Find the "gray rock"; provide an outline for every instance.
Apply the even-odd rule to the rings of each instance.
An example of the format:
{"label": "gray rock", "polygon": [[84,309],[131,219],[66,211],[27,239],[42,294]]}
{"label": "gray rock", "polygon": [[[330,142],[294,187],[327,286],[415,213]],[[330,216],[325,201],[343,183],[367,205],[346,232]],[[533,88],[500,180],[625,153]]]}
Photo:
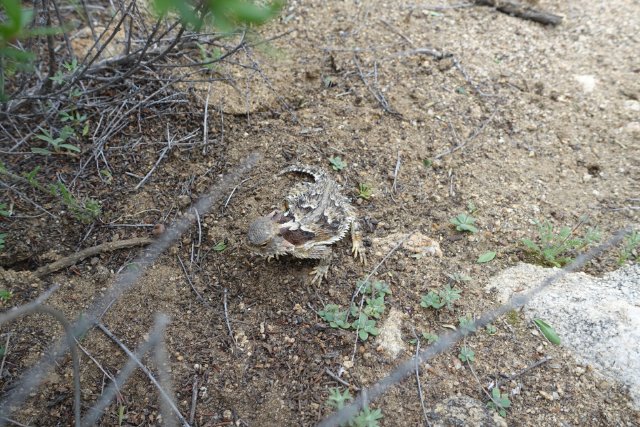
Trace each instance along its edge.
{"label": "gray rock", "polygon": [[464,427],[468,426],[487,427],[507,427],[506,421],[495,412],[487,408],[486,405],[479,401],[470,397],[462,395],[458,396],[450,397],[438,403],[429,415],[431,426],[436,427]]}
{"label": "gray rock", "polygon": [[[614,379],[628,386],[636,407],[640,410],[640,265],[630,265],[598,278],[582,273],[568,274],[536,296],[525,305],[524,312],[527,319],[541,318],[554,328],[559,335],[563,345],[572,351],[577,360],[591,365],[603,375]],[[514,292],[525,292],[541,283],[544,279],[558,271],[527,264],[520,264],[502,272],[490,280],[487,290],[496,290],[500,301],[505,303]]]}

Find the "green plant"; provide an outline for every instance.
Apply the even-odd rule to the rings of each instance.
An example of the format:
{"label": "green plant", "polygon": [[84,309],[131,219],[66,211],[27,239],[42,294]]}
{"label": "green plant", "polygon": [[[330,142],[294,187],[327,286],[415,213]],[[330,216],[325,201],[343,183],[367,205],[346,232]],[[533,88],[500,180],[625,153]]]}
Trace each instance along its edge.
{"label": "green plant", "polygon": [[333,328],[349,329],[352,325],[347,320],[348,314],[347,310],[341,311],[339,306],[335,304],[327,304],[324,309],[319,311],[318,314],[322,319],[329,323],[329,325]]}
{"label": "green plant", "polygon": [[12,213],[6,203],[2,202],[0,202],[0,216],[5,217],[10,217]]}
{"label": "green plant", "polygon": [[487,403],[487,407],[496,411],[502,418],[506,417],[506,409],[510,407],[511,403],[508,397],[507,393],[501,394],[498,387],[494,387],[491,392],[491,401]]}
{"label": "green plant", "polygon": [[7,302],[12,296],[12,292],[4,289],[0,289],[0,300],[4,302]]}
{"label": "green plant", "polygon": [[375,336],[379,335],[379,331],[376,327],[376,321],[369,319],[367,315],[363,311],[359,316],[357,320],[352,323],[352,328],[357,330],[359,338],[363,341],[366,341],[370,335]]}
{"label": "green plant", "polygon": [[573,230],[569,227],[563,227],[556,233],[553,227],[548,221],[542,222],[536,221],[539,244],[530,239],[522,239],[522,243],[533,256],[542,264],[557,267],[561,267],[571,262],[573,252],[581,250],[598,241],[600,237],[597,228],[592,228],[586,231],[584,235],[580,237],[572,236],[578,227],[576,226]]}
{"label": "green plant", "polygon": [[[382,419],[383,415],[380,409],[371,410],[368,406],[365,406],[361,412],[345,424],[351,427],[379,427],[378,420]],[[341,392],[340,388],[331,388],[329,396],[326,403],[331,408],[338,410],[342,409],[353,398],[347,388],[344,392]]]}
{"label": "green plant", "polygon": [[[370,335],[375,336],[379,334],[379,330],[376,327],[376,319],[380,318],[384,312],[385,308],[385,296],[392,292],[384,281],[365,282],[360,281],[356,283],[358,288],[365,297],[361,312],[357,305],[352,304],[348,310],[342,310],[337,304],[327,304],[323,310],[318,311],[318,315],[329,324],[332,328],[349,329],[357,331],[360,339],[366,341]],[[356,320],[349,322],[349,316],[351,316]]]}
{"label": "green plant", "polygon": [[433,163],[434,162],[430,159],[426,158],[422,161],[424,167],[427,168],[428,168],[432,167]]}
{"label": "green plant", "polygon": [[340,388],[331,388],[330,391],[329,397],[327,401],[327,405],[331,407],[339,410],[343,408],[348,401],[352,399],[352,397],[348,389],[341,393]]}
{"label": "green plant", "polygon": [[[66,143],[67,139],[75,134],[75,131],[69,126],[64,126],[60,132],[58,137],[53,137],[52,132],[43,129],[41,134],[37,134],[35,137],[46,142],[53,147],[54,151],[57,153],[63,152],[64,149],[66,153],[74,152],[78,153],[82,150],[75,145]],[[51,155],[51,151],[45,148],[32,147],[31,151],[36,154]]]}
{"label": "green plant", "polygon": [[5,245],[6,233],[0,233],[0,250],[4,250]]}
{"label": "green plant", "polygon": [[359,427],[378,427],[379,425],[378,420],[382,419],[383,415],[381,409],[370,410],[370,409],[367,405],[353,420],[351,423],[352,426]]}
{"label": "green plant", "polygon": [[369,185],[362,183],[360,183],[358,189],[358,197],[363,199],[368,200],[371,198],[373,190]]}
{"label": "green plant", "polygon": [[457,231],[466,231],[474,233],[478,232],[478,229],[474,225],[476,219],[469,215],[463,213],[456,216],[450,219],[450,223],[455,225]]}
{"label": "green plant", "polygon": [[619,255],[618,262],[621,265],[626,263],[629,259],[633,258],[638,259],[637,249],[640,245],[640,233],[637,229],[628,234],[625,238]]}
{"label": "green plant", "polygon": [[437,310],[445,306],[451,311],[453,310],[453,302],[461,298],[460,297],[461,290],[453,288],[448,284],[437,293],[434,291],[429,291],[427,295],[423,295],[421,301],[420,306],[427,308],[433,308]]}
{"label": "green plant", "polygon": [[383,281],[376,280],[375,282],[367,281],[368,282],[360,281],[357,282],[357,288],[364,294],[370,293],[374,296],[377,294],[389,295],[392,293],[387,283]]}
{"label": "green plant", "polygon": [[487,263],[491,261],[495,258],[497,252],[493,251],[489,251],[480,255],[477,260],[477,263],[481,264],[483,263]]}
{"label": "green plant", "polygon": [[329,161],[332,167],[335,171],[340,171],[344,169],[347,165],[345,161],[344,162],[340,156],[329,157]]}
{"label": "green plant", "polygon": [[118,414],[117,416],[118,420],[118,424],[120,427],[123,423],[125,418],[125,413],[126,407],[123,405],[119,405],[118,408]]}
{"label": "green plant", "polygon": [[58,182],[50,185],[50,192],[53,196],[57,196],[61,198],[63,202],[68,208],[75,218],[81,222],[86,223],[90,223],[101,215],[101,207],[99,202],[91,198],[81,201],[76,198],[62,182]]}
{"label": "green plant", "polygon": [[220,240],[222,241],[217,242],[215,246],[212,249],[217,252],[223,252],[227,247],[227,242],[224,240]]}
{"label": "green plant", "polygon": [[459,318],[459,327],[463,335],[467,335],[471,332],[475,332],[476,331],[476,327],[474,323],[474,321],[472,317],[468,315],[464,316]]}
{"label": "green plant", "polygon": [[462,346],[460,350],[458,357],[462,362],[466,362],[471,363],[475,361],[475,354],[472,350],[465,346]]}
{"label": "green plant", "polygon": [[198,2],[189,2],[182,0],[154,0],[153,4],[158,14],[165,15],[172,11],[177,12],[182,19],[197,31],[204,26],[213,26],[223,31],[227,32],[239,26],[252,24],[259,25],[264,23],[276,16],[285,2],[279,0],[270,2],[256,2],[245,0],[214,0],[204,3],[204,7],[200,7]]}
{"label": "green plant", "polygon": [[471,277],[463,273],[461,273],[457,272],[457,273],[450,274],[446,274],[447,277],[453,282],[460,283],[467,282],[471,280]]}
{"label": "green plant", "polygon": [[438,335],[427,332],[423,332],[422,334],[422,338],[426,340],[428,344],[431,344],[438,341],[439,340],[439,336]]}
{"label": "green plant", "polygon": [[537,318],[532,320],[533,322],[547,340],[549,340],[552,344],[559,345],[561,341],[556,331],[547,323],[541,319]]}
{"label": "green plant", "polygon": [[33,11],[21,8],[21,0],[0,0],[0,16],[4,17],[0,25],[0,103],[7,100],[5,92],[5,78],[16,73],[17,71],[30,70],[35,56],[33,53],[14,47],[14,41],[29,37],[32,32],[27,28],[32,21]]}
{"label": "green plant", "polygon": [[493,335],[497,333],[497,328],[492,324],[487,324],[485,327],[486,333],[489,335]]}

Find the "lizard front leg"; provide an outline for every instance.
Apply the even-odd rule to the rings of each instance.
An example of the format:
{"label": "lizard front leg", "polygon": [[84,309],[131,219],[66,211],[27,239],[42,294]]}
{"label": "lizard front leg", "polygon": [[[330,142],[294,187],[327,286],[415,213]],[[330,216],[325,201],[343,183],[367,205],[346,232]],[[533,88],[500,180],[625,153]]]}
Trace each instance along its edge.
{"label": "lizard front leg", "polygon": [[362,241],[362,236],[360,232],[360,226],[358,220],[354,219],[351,224],[352,253],[355,259],[359,259],[362,264],[366,265],[366,257],[364,247]]}

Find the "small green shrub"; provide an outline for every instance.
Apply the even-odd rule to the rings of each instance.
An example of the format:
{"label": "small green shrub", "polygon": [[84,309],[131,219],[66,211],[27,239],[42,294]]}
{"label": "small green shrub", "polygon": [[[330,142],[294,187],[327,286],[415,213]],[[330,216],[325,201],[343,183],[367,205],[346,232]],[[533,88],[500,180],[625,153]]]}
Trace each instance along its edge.
{"label": "small green shrub", "polygon": [[475,233],[479,231],[474,225],[476,219],[469,215],[462,213],[450,219],[450,223],[454,225],[457,231],[466,232],[464,231]]}
{"label": "small green shrub", "polygon": [[434,291],[429,291],[427,295],[422,296],[422,299],[420,305],[425,308],[433,308],[437,310],[446,306],[451,312],[453,309],[453,302],[461,298],[460,297],[461,290],[453,288],[448,284],[437,293]]}
{"label": "small green shrub", "polygon": [[561,267],[571,262],[576,251],[581,250],[596,242],[600,239],[599,231],[595,228],[591,228],[585,232],[584,236],[574,236],[575,229],[568,227],[562,227],[557,233],[548,221],[542,222],[536,221],[538,236],[537,243],[530,239],[522,239],[522,243],[527,249],[536,259],[540,264],[557,267]]}

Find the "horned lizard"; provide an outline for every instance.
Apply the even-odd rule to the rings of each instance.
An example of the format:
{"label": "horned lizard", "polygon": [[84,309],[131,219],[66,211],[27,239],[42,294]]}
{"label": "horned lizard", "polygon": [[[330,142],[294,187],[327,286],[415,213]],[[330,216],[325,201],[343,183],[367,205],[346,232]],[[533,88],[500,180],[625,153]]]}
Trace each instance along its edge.
{"label": "horned lizard", "polygon": [[327,276],[332,254],[330,245],[342,239],[351,230],[352,254],[364,264],[366,260],[355,211],[349,201],[342,193],[342,187],[322,170],[309,166],[290,166],[281,171],[280,175],[292,172],[298,172],[310,175],[314,178],[314,182],[303,182],[297,185],[285,200],[286,211],[276,210],[252,222],[247,233],[249,247],[256,253],[265,257],[269,260],[284,255],[290,255],[297,258],[320,259],[319,263],[310,274],[314,275],[311,283],[319,283]]}

